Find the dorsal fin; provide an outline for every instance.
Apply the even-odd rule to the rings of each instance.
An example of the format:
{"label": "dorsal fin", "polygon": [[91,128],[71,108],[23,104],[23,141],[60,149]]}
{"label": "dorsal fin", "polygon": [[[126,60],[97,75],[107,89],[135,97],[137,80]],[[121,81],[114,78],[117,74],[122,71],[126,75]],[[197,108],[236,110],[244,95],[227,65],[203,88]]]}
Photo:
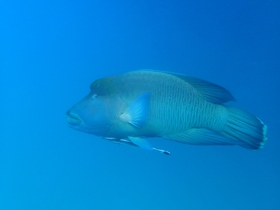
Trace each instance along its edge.
{"label": "dorsal fin", "polygon": [[179,78],[183,80],[188,83],[196,89],[200,95],[202,97],[206,100],[213,103],[217,104],[221,104],[230,101],[235,101],[235,99],[230,92],[226,89],[220,86],[207,81],[195,78],[173,73],[168,73]]}
{"label": "dorsal fin", "polygon": [[186,82],[195,88],[201,97],[208,101],[212,103],[219,104],[225,103],[229,101],[235,101],[235,99],[230,92],[226,89],[220,86],[210,82],[196,78],[192,77],[185,76],[185,75],[172,72],[165,71],[161,71],[150,69],[142,69],[138,71],[149,71],[161,73],[171,75],[176,77]]}

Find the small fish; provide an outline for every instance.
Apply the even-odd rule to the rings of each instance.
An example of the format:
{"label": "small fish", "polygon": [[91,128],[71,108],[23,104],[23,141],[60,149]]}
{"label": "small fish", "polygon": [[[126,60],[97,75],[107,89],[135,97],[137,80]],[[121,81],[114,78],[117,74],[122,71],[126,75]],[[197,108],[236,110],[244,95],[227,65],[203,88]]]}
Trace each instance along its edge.
{"label": "small fish", "polygon": [[193,145],[237,145],[249,149],[257,150],[263,147],[267,139],[266,134],[267,127],[260,119],[238,108],[224,105],[224,103],[235,100],[229,91],[222,87],[212,83],[199,79],[185,76],[180,74],[163,72],[148,70],[140,70],[126,73],[119,75],[99,79],[93,82],[90,87],[91,91],[84,99],[67,111],[67,120],[68,124],[71,128],[98,136],[113,142],[136,146],[144,149],[156,151],[169,156],[169,151],[152,147],[146,138],[159,137],[170,140]]}

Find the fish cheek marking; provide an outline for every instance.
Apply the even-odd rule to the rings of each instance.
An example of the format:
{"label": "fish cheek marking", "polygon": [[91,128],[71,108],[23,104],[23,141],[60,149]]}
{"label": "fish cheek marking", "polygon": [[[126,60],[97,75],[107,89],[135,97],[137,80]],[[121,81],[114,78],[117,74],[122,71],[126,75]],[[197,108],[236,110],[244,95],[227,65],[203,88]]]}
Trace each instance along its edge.
{"label": "fish cheek marking", "polygon": [[118,96],[117,98],[118,102],[119,100],[120,106],[121,107],[119,112],[116,115],[115,119],[111,121],[113,122],[108,131],[109,132],[111,132],[114,128],[118,122],[122,121],[121,117],[124,113],[126,109],[126,106],[124,100],[123,101],[122,97]]}

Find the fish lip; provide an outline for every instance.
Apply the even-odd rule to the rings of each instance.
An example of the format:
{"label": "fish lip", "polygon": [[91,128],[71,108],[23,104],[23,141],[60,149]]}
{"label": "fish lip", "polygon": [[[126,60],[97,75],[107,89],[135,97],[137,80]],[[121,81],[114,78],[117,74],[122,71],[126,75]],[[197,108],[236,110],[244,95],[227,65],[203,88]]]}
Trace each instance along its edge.
{"label": "fish lip", "polygon": [[78,125],[82,123],[83,121],[78,114],[74,113],[69,110],[66,112],[67,117],[67,121],[69,125]]}

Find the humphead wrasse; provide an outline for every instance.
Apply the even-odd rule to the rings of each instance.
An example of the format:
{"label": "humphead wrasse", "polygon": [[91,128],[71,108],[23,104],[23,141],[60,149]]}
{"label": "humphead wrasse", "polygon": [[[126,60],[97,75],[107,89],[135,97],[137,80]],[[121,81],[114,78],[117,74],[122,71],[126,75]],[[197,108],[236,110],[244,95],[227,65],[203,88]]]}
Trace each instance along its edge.
{"label": "humphead wrasse", "polygon": [[266,127],[262,121],[256,117],[238,108],[228,106],[223,104],[234,99],[229,91],[222,87],[200,79],[189,77],[179,74],[145,70],[141,70],[95,80],[90,87],[91,91],[84,99],[67,111],[67,122],[70,127],[80,131],[96,135],[108,140],[135,146],[146,149],[160,152],[169,155],[168,151],[152,147],[146,138],[159,137],[170,140],[193,145],[238,145],[245,148],[255,150],[262,148],[267,139],[266,136]]}

